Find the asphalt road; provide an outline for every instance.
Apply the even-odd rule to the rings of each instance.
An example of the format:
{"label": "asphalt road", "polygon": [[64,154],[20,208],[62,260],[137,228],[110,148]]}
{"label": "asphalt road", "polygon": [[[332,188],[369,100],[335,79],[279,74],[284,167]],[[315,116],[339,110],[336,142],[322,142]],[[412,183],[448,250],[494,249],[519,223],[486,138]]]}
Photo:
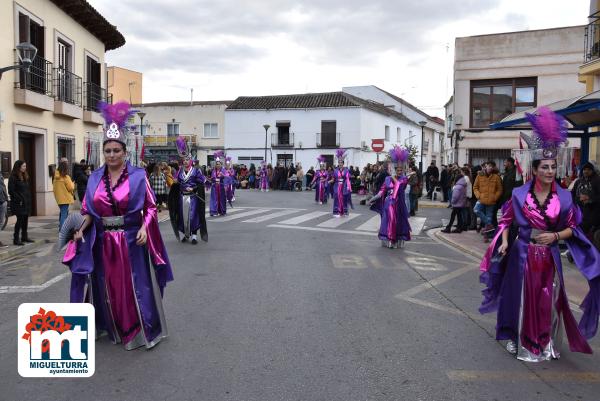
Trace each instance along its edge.
{"label": "asphalt road", "polygon": [[[175,242],[168,221],[160,226],[174,267],[175,279],[166,289],[164,303],[170,337],[151,350],[127,351],[103,338],[96,342],[96,373],[89,379],[24,379],[17,374],[17,307],[24,302],[68,302],[69,277],[51,247],[4,263],[0,269],[0,336],[0,400],[296,400],[599,400],[600,367],[598,356],[569,353],[565,343],[561,360],[531,365],[517,361],[493,338],[494,316],[482,316],[476,311],[481,299],[477,261],[431,239],[426,229],[438,226],[449,213],[446,209],[422,209],[413,224],[424,227],[403,250],[382,249],[372,229],[374,213],[355,202],[357,216],[338,223],[330,217],[331,205],[314,205],[311,193],[270,192],[266,193],[239,191],[235,209],[227,218],[209,219],[209,242],[194,245]],[[591,345],[600,352],[598,338]]]}

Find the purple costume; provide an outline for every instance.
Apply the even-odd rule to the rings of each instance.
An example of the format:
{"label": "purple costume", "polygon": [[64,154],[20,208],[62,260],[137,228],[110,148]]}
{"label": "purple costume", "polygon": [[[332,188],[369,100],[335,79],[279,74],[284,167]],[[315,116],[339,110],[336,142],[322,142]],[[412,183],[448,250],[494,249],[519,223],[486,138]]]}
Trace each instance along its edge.
{"label": "purple costume", "polygon": [[[113,203],[110,199],[103,178],[105,167],[101,167],[90,175],[81,213],[92,216],[93,221],[84,234],[85,242],[71,243],[62,262],[69,266],[72,273],[70,302],[90,302],[95,306],[97,331],[106,331],[114,343],[122,342],[127,350],[141,346],[152,347],[168,334],[161,299],[167,282],[173,280],[171,266],[159,231],[155,199],[144,169],[134,167],[126,163],[127,177],[112,191]],[[147,244],[142,246],[136,245],[136,235],[143,224],[146,228]],[[116,209],[120,217],[114,218]]]}
{"label": "purple costume", "polygon": [[331,176],[334,181],[333,186],[333,215],[348,215],[349,213],[348,207],[350,202],[351,192],[350,174],[347,168],[340,169],[336,168]]}
{"label": "purple costume", "polygon": [[206,178],[199,169],[192,167],[186,172],[185,167],[182,167],[178,172],[176,178],[180,185],[181,195],[179,201],[178,228],[180,232],[184,233],[185,237],[189,237],[197,232],[201,227],[201,214],[205,214],[205,210],[200,209],[204,207],[204,203],[200,201],[197,196],[197,191],[198,187],[205,184]]}
{"label": "purple costume", "polygon": [[[503,216],[499,223],[498,231],[482,261],[480,281],[485,284],[484,299],[480,308],[481,313],[497,311],[496,339],[501,340],[511,340],[517,343],[517,358],[527,361],[546,360],[559,357],[557,336],[563,321],[571,352],[593,353],[586,340],[596,334],[600,309],[600,255],[578,226],[581,219],[579,208],[572,203],[571,193],[553,184],[553,195],[547,204],[539,206],[530,191],[533,183],[529,182],[513,191],[512,197],[503,208]],[[574,235],[565,241],[579,270],[589,282],[590,290],[582,304],[583,316],[578,326],[571,312],[564,285],[560,253],[556,242],[548,246],[533,243],[534,230],[557,232],[570,227]],[[496,251],[501,243],[500,236],[503,231],[510,228],[512,223],[518,226],[518,237],[509,240],[509,250],[504,257]],[[546,218],[539,210],[544,206]]]}
{"label": "purple costume", "polygon": [[315,174],[311,183],[311,187],[316,182],[315,193],[315,202],[326,203],[328,198],[329,175],[326,170],[318,170]]}
{"label": "purple costume", "polygon": [[269,189],[267,168],[263,166],[260,170],[260,176],[259,187],[261,191],[265,191]]}
{"label": "purple costume", "polygon": [[225,179],[226,177],[225,170],[221,167],[218,171],[216,167],[211,174],[211,188],[210,211],[210,216],[222,215],[226,215],[226,202]]}
{"label": "purple costume", "polygon": [[411,228],[409,223],[404,194],[408,181],[406,176],[399,177],[394,181],[392,177],[387,176],[378,194],[379,200],[371,206],[371,210],[377,211],[381,216],[381,223],[378,236],[381,241],[388,241],[393,244],[399,241],[409,241],[411,238]]}
{"label": "purple costume", "polygon": [[235,187],[237,182],[236,177],[236,173],[234,167],[224,168],[225,174],[225,183],[226,199],[229,203],[235,201]]}

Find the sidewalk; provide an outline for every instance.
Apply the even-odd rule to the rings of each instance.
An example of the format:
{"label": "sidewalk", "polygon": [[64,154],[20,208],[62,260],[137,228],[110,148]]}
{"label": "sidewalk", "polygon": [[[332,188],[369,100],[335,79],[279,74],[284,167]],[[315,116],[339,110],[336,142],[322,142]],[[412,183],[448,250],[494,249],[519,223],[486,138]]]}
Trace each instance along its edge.
{"label": "sidewalk", "polygon": [[[4,231],[0,231],[0,241],[5,245],[10,245],[7,247],[0,248],[0,263],[4,260],[11,258],[22,253],[29,252],[43,244],[57,242],[58,238],[58,215],[53,215],[49,216],[30,216],[28,223],[28,236],[36,242],[30,243],[23,246],[17,246],[13,245],[13,238],[14,226],[16,222],[16,216],[9,217],[8,223]],[[158,216],[159,223],[165,220],[170,216],[165,208]],[[69,213],[79,213],[78,209],[73,208]]]}
{"label": "sidewalk", "polygon": [[[484,243],[480,234],[473,230],[468,231],[457,234],[452,234],[442,233],[440,228],[432,230],[436,238],[458,249],[479,259],[482,259],[490,243]],[[589,289],[588,283],[584,278],[575,265],[570,263],[566,257],[562,257],[563,275],[568,298],[571,303],[579,306]]]}

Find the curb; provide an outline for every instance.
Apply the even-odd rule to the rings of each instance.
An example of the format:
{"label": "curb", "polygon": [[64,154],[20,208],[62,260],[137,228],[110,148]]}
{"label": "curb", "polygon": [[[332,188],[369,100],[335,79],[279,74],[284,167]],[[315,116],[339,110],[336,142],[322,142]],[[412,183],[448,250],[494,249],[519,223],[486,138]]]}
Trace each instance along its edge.
{"label": "curb", "polygon": [[438,205],[434,204],[427,204],[419,203],[418,206],[420,208],[447,208],[447,204],[442,204]]}
{"label": "curb", "polygon": [[455,248],[457,248],[466,253],[478,259],[482,259],[485,254],[475,251],[470,248],[460,244],[452,241],[446,238],[440,234],[442,228],[439,228],[430,230],[435,238]]}
{"label": "curb", "polygon": [[52,243],[52,241],[45,239],[38,239],[40,240],[35,240],[35,242],[28,245],[18,247],[10,249],[5,252],[0,253],[0,262],[13,257],[21,254],[48,243]]}

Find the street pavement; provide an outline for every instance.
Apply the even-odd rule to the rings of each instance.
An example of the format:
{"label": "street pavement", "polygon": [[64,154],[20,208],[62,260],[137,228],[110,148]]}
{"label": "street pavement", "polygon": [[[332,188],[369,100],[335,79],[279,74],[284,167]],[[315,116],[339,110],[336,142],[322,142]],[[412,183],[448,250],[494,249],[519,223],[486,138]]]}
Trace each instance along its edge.
{"label": "street pavement", "polygon": [[[176,243],[168,221],[160,225],[174,269],[175,280],[166,287],[164,303],[170,336],[152,350],[127,351],[103,338],[96,342],[96,367],[94,376],[87,379],[23,379],[17,374],[17,307],[24,302],[68,302],[69,275],[52,243],[39,245],[0,261],[0,333],[5,340],[0,343],[0,400],[66,400],[88,398],[96,400],[552,400],[598,400],[600,377],[599,357],[570,353],[564,343],[561,360],[531,365],[515,360],[494,338],[494,315],[480,315],[476,309],[481,302],[477,253],[466,251],[467,235],[459,240],[463,248],[438,235],[437,230],[450,213],[446,208],[423,207],[412,220],[414,238],[401,250],[382,249],[376,236],[377,217],[355,197],[350,218],[331,218],[331,205],[315,205],[312,193],[239,191],[235,205],[225,217],[209,218],[209,243]],[[600,352],[599,339],[590,341],[595,352]]]}

